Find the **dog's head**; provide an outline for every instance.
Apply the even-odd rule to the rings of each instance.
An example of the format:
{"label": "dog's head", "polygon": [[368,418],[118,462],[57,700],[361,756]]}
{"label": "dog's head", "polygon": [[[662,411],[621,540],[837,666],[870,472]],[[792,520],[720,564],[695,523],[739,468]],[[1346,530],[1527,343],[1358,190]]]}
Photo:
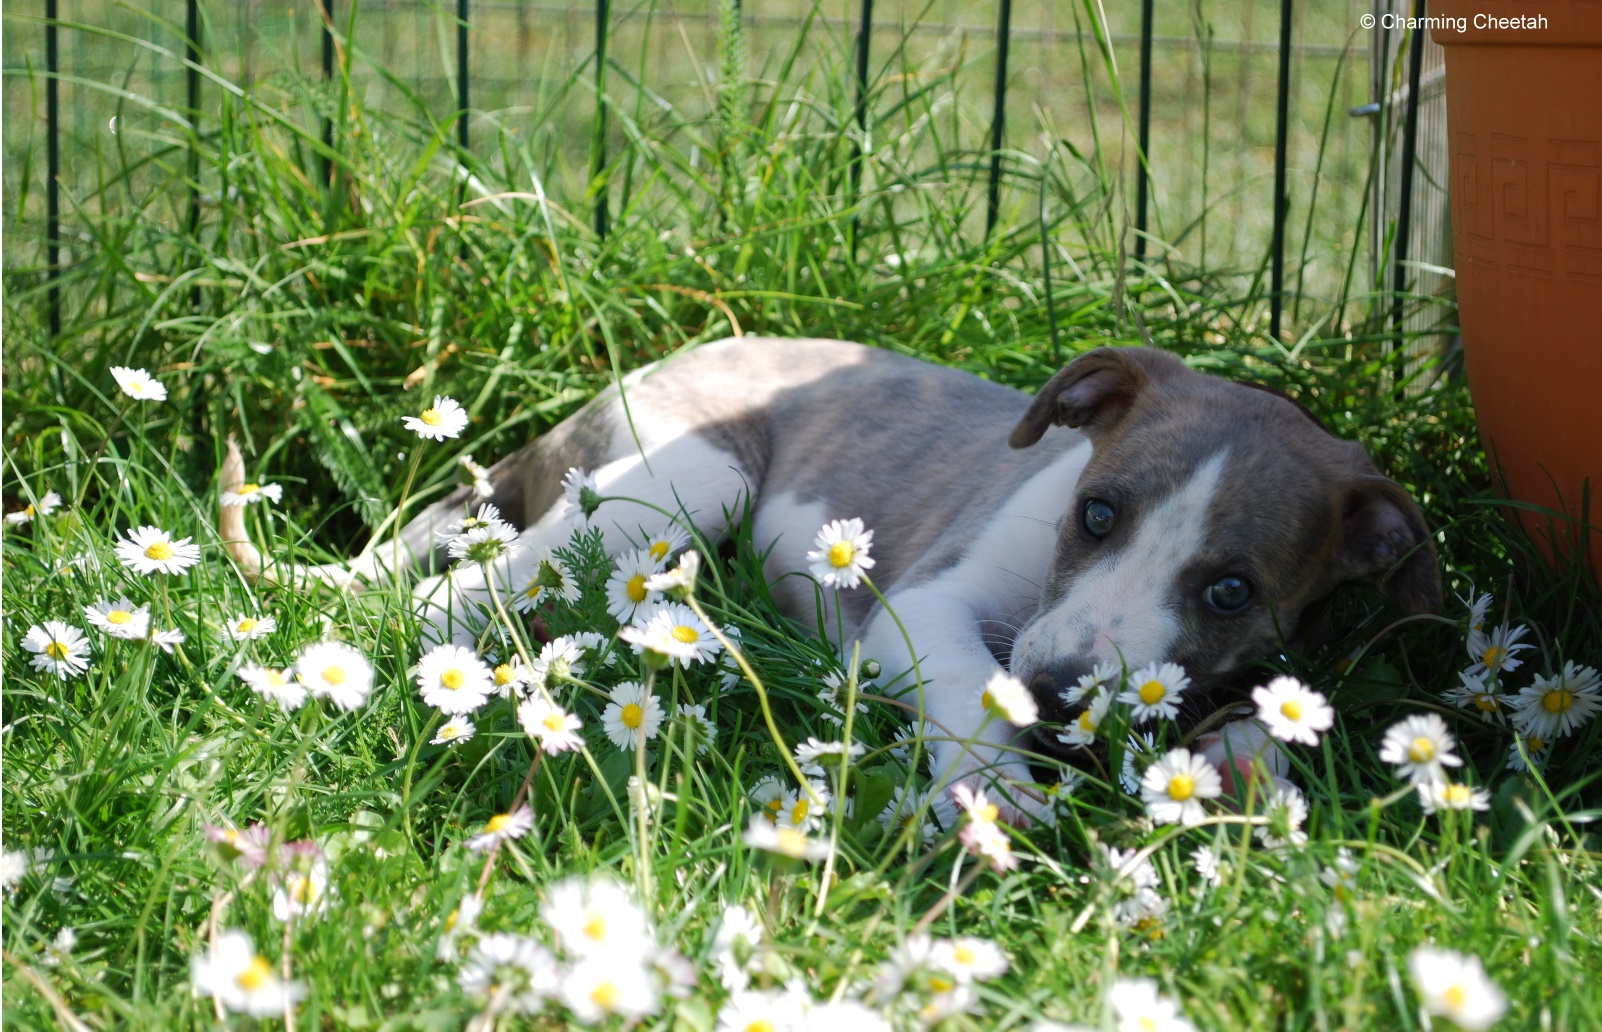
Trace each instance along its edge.
{"label": "dog's head", "polygon": [[1054,424],[1078,428],[1092,441],[1092,457],[1079,480],[1073,505],[1060,519],[1053,564],[1045,574],[1039,610],[1013,643],[1011,671],[1031,688],[1047,721],[1064,722],[1073,715],[1059,695],[1101,661],[1134,669],[1157,660],[1181,664],[1200,687],[1215,684],[1304,633],[1339,584],[1372,579],[1407,612],[1436,609],[1442,590],[1431,534],[1418,507],[1400,486],[1380,474],[1360,445],[1331,436],[1302,405],[1276,392],[1199,374],[1171,355],[1143,348],[1100,348],[1077,358],[1048,382],[1031,404],[1009,439],[1014,448],[1030,447]]}

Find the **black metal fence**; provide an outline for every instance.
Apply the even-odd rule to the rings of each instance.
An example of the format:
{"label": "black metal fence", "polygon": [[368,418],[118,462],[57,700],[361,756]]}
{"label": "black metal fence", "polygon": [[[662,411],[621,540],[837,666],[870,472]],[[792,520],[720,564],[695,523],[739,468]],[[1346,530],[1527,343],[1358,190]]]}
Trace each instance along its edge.
{"label": "black metal fence", "polygon": [[[1276,79],[1272,169],[1272,226],[1268,257],[1269,334],[1278,339],[1285,327],[1287,242],[1293,66],[1299,52],[1360,59],[1371,55],[1355,30],[1346,43],[1296,44],[1292,37],[1301,8],[1292,0],[1280,0],[1277,13]],[[46,145],[44,242],[52,334],[60,332],[59,294],[55,282],[61,267],[61,119],[59,87],[64,78],[60,61],[58,0],[43,0],[43,73]],[[1177,37],[1157,35],[1155,0],[1141,0],[1138,40],[1139,65],[1133,250],[1136,261],[1145,261],[1154,232],[1150,224],[1154,178],[1152,145],[1154,42],[1172,48]],[[989,129],[985,229],[992,233],[1000,217],[1010,88],[1009,49],[1016,35],[1012,0],[998,0],[994,26],[995,56]],[[1384,266],[1394,270],[1395,319],[1400,326],[1407,286],[1413,166],[1416,149],[1421,36],[1410,39],[1409,90],[1403,91],[1400,204],[1392,247]],[[455,37],[454,94],[456,141],[465,154],[472,145],[470,111],[476,64],[488,40],[474,38],[475,14],[490,8],[489,0],[457,0],[451,22]],[[202,102],[202,71],[206,53],[200,0],[185,0],[182,38],[187,114],[199,118]],[[868,130],[871,48],[876,30],[874,0],[861,0],[852,29],[855,58],[858,130]],[[320,27],[322,75],[334,76],[341,25],[340,0],[311,0],[308,9]],[[591,65],[597,95],[604,92],[609,47],[616,20],[609,0],[595,0]],[[588,172],[594,178],[606,164],[605,105],[597,104]],[[192,232],[200,217],[198,154],[191,154],[187,219]],[[592,213],[597,234],[608,232],[607,196],[603,190]],[[1352,27],[1357,26],[1357,1],[1347,0]],[[332,145],[332,126],[325,120],[321,139]],[[1091,35],[1110,34],[1105,25],[1093,27]],[[764,15],[747,9],[741,17],[759,19]],[[1236,43],[1249,53],[1254,44],[1248,39]],[[534,5],[516,4],[520,18]],[[1411,0],[1415,12],[1422,12],[1424,0]],[[1375,136],[1390,130],[1384,118]],[[255,3],[243,5],[247,21]],[[1096,41],[1109,47],[1120,41],[1108,39]],[[249,52],[234,57],[249,64]],[[1084,26],[1075,27],[1083,40]]]}

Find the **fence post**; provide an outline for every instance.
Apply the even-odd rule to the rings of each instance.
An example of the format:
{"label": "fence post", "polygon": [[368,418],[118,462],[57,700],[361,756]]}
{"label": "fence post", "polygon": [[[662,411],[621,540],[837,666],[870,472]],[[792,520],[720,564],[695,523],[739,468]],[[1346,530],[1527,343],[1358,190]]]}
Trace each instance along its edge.
{"label": "fence post", "polygon": [[[609,0],[597,0],[596,9],[596,101],[597,107],[591,147],[590,180],[592,187],[596,185],[604,170],[606,159],[605,133],[606,129],[605,74],[609,20]],[[607,236],[609,226],[607,191],[603,184],[598,191],[594,216],[596,234],[603,239]]]}
{"label": "fence post", "polygon": [[[1417,144],[1419,95],[1423,46],[1425,31],[1415,27],[1411,31],[1409,61],[1409,90],[1405,112],[1401,159],[1401,174],[1398,218],[1394,250],[1394,268],[1392,320],[1398,346],[1403,344],[1402,324],[1404,317],[1403,294],[1406,288],[1407,272],[1404,263],[1407,259],[1410,228],[1414,172]],[[1426,0],[1413,0],[1414,25],[1422,24],[1426,8]]]}
{"label": "fence post", "polygon": [[1282,0],[1279,40],[1279,59],[1277,100],[1272,251],[1270,336],[1277,341],[1280,335],[1283,304],[1285,225],[1288,205],[1287,188],[1287,160],[1288,108],[1290,85],[1291,35],[1293,0]]}
{"label": "fence post", "polygon": [[[199,137],[200,129],[199,94],[200,87],[199,64],[201,58],[199,0],[186,0],[186,98],[192,130],[189,159],[189,197],[187,227],[188,235],[192,241],[197,237],[200,214],[198,177],[200,173]],[[200,288],[195,284],[190,291],[190,307],[198,307],[200,302]]]}
{"label": "fence post", "polygon": [[[873,0],[862,0],[856,58],[856,74],[857,100],[855,116],[859,131],[865,138],[870,41],[873,7]],[[853,201],[861,180],[862,147],[859,142],[853,146],[853,159],[850,166],[851,193]]]}
{"label": "fence post", "polygon": [[458,0],[457,9],[457,80],[458,104],[460,111],[457,129],[458,145],[465,159],[469,144],[468,110],[469,106],[469,75],[468,0]]}
{"label": "fence post", "polygon": [[1142,0],[1140,55],[1139,147],[1138,188],[1137,192],[1135,253],[1137,260],[1145,257],[1147,247],[1149,168],[1150,113],[1153,25],[1153,0]]}
{"label": "fence post", "polygon": [[990,235],[998,219],[1001,160],[1005,120],[1005,100],[1007,88],[1007,70],[1010,35],[1011,0],[1000,0],[997,36],[998,45],[991,141],[991,156],[989,172],[987,200],[986,237]]}
{"label": "fence post", "polygon": [[59,284],[59,172],[59,59],[57,29],[57,0],[45,0],[46,83],[47,153],[46,228],[47,262],[46,277],[49,285],[47,297],[49,330],[52,339],[58,338],[61,330]]}
{"label": "fence post", "polygon": [[[325,81],[331,81],[333,77],[335,52],[333,34],[333,21],[335,9],[335,0],[321,0],[321,12],[324,16],[322,27],[322,69]],[[321,136],[323,144],[331,150],[333,145],[333,119],[326,117],[322,121]],[[331,184],[334,172],[334,162],[325,154],[320,157],[322,168],[322,178],[325,184]]]}

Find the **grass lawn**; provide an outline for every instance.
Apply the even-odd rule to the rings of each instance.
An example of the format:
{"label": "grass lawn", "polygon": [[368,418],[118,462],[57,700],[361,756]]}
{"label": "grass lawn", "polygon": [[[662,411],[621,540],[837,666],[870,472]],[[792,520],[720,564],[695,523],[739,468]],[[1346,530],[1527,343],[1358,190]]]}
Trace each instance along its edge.
{"label": "grass lawn", "polygon": [[[49,337],[42,266],[9,258],[5,274],[5,503],[3,546],[4,1018],[14,1027],[443,1029],[608,1024],[701,1032],[812,1027],[1115,1028],[1170,1027],[1142,978],[1198,1029],[1417,1029],[1470,1026],[1505,995],[1500,1028],[1602,1028],[1602,908],[1596,834],[1599,721],[1535,745],[1515,735],[1509,698],[1568,669],[1576,717],[1590,706],[1585,669],[1602,665],[1602,597],[1578,569],[1549,570],[1494,504],[1459,364],[1413,361],[1386,328],[1391,302],[1348,264],[1335,296],[1301,296],[1286,340],[1269,340],[1261,270],[1191,267],[1170,254],[1134,263],[1116,164],[1066,142],[1012,161],[1002,225],[985,235],[983,158],[944,135],[945,76],[906,76],[874,96],[876,133],[861,162],[847,54],[745,77],[739,29],[725,20],[704,115],[644,104],[610,111],[623,141],[585,192],[547,187],[541,163],[511,128],[463,156],[447,123],[371,108],[336,83],[286,75],[222,98],[197,132],[169,123],[78,170],[63,296],[62,335]],[[843,656],[776,613],[759,568],[765,541],[704,542],[695,603],[743,655],[654,670],[621,642],[607,602],[611,561],[582,539],[561,555],[578,593],[499,621],[491,665],[522,657],[541,683],[523,689],[578,716],[582,750],[543,749],[518,721],[518,698],[492,698],[472,713],[473,736],[439,741],[448,717],[422,699],[418,626],[401,593],[253,584],[230,562],[217,535],[218,471],[231,433],[253,478],[283,486],[281,501],[246,508],[254,540],[280,560],[348,558],[466,477],[465,454],[487,465],[572,412],[618,375],[697,343],[751,332],[858,339],[1032,390],[1072,356],[1097,345],[1151,343],[1206,371],[1286,389],[1416,495],[1436,530],[1448,600],[1443,614],[1404,617],[1370,586],[1342,590],[1328,641],[1308,655],[1286,650],[1213,699],[1187,699],[1186,729],[1287,673],[1329,698],[1336,719],[1315,745],[1287,746],[1306,816],[1210,803],[1201,825],[1155,824],[1119,773],[1144,770],[1186,737],[1180,725],[1148,724],[1157,744],[1129,746],[1119,706],[1103,734],[1111,753],[1067,778],[1050,823],[1004,834],[1016,867],[1000,871],[963,847],[983,821],[934,826],[918,792],[932,781],[902,710],[880,699],[863,657]],[[1424,811],[1420,794],[1380,755],[1387,728],[1438,715],[1481,809]],[[790,815],[806,795],[792,751],[810,738],[862,745],[846,766],[827,763],[805,824],[818,860],[792,860],[746,842],[777,795]],[[1522,625],[1518,665],[1490,681],[1495,713],[1447,697],[1473,663],[1469,602],[1490,592],[1483,633]],[[193,541],[200,561],[178,574],[144,574],[123,563],[116,546],[146,525]],[[663,719],[644,749],[619,749],[606,730],[628,711],[613,695],[625,681],[648,685]],[[401,425],[443,394],[471,417],[460,438],[424,442]],[[296,663],[325,696],[290,709],[245,682]],[[83,632],[82,663],[34,659],[52,620]],[[141,401],[118,389],[114,366],[148,369],[166,397]],[[1493,990],[1430,959],[1423,946],[1477,957]],[[204,188],[193,229],[186,206],[192,153]],[[134,616],[125,624],[84,613],[102,601]],[[270,633],[228,632],[243,618],[272,617]],[[592,209],[605,192],[610,231],[597,234]],[[117,638],[130,625],[183,640]],[[333,113],[333,146],[323,144],[316,116]],[[341,641],[356,654],[307,651]]]}

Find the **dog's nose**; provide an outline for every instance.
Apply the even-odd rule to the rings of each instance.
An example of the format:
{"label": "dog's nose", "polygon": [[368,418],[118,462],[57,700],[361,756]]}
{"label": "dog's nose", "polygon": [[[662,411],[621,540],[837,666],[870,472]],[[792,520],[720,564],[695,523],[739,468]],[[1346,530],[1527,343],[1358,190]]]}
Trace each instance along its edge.
{"label": "dog's nose", "polygon": [[1069,705],[1063,697],[1064,691],[1078,684],[1080,678],[1092,672],[1090,665],[1071,661],[1065,661],[1040,669],[1029,679],[1028,686],[1037,703],[1043,721],[1054,723],[1065,723],[1075,715],[1081,707]]}

